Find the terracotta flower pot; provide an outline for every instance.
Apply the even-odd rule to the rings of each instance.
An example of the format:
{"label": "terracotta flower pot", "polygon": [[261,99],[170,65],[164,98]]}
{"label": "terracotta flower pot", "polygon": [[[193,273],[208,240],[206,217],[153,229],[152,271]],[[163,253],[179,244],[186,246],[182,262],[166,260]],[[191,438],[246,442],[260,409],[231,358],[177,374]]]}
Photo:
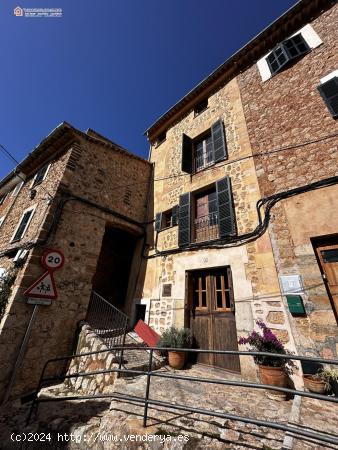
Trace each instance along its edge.
{"label": "terracotta flower pot", "polygon": [[172,368],[177,369],[182,369],[185,363],[186,353],[187,352],[177,351],[169,351],[168,354],[169,364]]}
{"label": "terracotta flower pot", "polygon": [[[287,375],[285,372],[283,367],[274,367],[259,365],[259,371],[260,379],[262,384],[267,384],[272,386],[281,387],[287,387]],[[272,390],[267,390],[267,396],[272,399],[282,400],[286,400],[286,393],[278,391]]]}
{"label": "terracotta flower pot", "polygon": [[324,381],[316,379],[312,374],[304,374],[303,376],[304,384],[305,388],[306,388],[311,392],[321,394],[325,394],[326,390],[325,384]]}
{"label": "terracotta flower pot", "polygon": [[331,382],[332,393],[336,396],[334,397],[338,397],[338,381],[336,380],[335,380]]}

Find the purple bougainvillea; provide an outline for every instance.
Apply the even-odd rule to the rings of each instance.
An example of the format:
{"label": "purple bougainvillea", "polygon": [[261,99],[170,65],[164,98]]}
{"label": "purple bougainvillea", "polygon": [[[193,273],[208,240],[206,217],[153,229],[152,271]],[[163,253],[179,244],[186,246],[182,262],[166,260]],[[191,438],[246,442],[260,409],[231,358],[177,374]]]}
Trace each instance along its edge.
{"label": "purple bougainvillea", "polygon": [[[255,324],[261,329],[260,333],[254,330],[246,337],[242,337],[237,341],[241,345],[249,345],[249,351],[283,354],[291,354],[285,348],[282,342],[278,338],[264,322],[258,319]],[[254,360],[256,364],[275,367],[283,367],[290,372],[292,367],[294,367],[292,360],[270,356],[254,356]]]}

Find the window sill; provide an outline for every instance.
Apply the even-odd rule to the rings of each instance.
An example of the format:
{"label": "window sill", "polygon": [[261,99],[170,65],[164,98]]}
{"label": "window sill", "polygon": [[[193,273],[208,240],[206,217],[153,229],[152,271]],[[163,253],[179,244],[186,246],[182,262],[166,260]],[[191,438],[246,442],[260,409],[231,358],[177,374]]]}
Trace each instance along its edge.
{"label": "window sill", "polygon": [[12,243],[16,243],[22,240],[23,236],[20,238],[11,240],[9,243],[12,244]]}
{"label": "window sill", "polygon": [[178,224],[174,225],[171,225],[160,229],[159,232],[168,230],[176,226],[178,226]]}

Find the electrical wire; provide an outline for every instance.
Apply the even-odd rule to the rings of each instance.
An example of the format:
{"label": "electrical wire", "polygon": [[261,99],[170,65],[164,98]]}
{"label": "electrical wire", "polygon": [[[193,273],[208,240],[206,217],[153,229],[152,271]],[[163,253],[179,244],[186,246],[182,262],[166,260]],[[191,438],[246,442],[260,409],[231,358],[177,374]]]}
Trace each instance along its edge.
{"label": "electrical wire", "polygon": [[[14,156],[1,144],[0,145],[0,150],[18,165],[20,164]],[[41,189],[45,191],[50,198],[51,199],[54,197],[48,192],[49,191],[42,186],[41,185]],[[17,171],[16,176],[20,179],[25,183],[26,181],[26,179],[21,176]]]}
{"label": "electrical wire", "polygon": [[[225,248],[243,245],[259,238],[267,229],[270,219],[270,212],[274,205],[281,200],[300,193],[338,183],[338,177],[332,177],[327,179],[321,180],[292,190],[281,192],[257,201],[256,208],[259,222],[256,228],[252,231],[233,238],[223,239],[218,239],[217,244],[203,243],[192,243],[189,247],[185,247],[164,251],[160,251],[155,247],[155,254],[151,255],[145,255],[143,250],[142,256],[147,259],[165,255],[187,251],[192,251],[201,248]],[[64,205],[67,201],[74,200],[80,201],[85,203],[89,206],[97,208],[107,213],[138,226],[143,229],[143,237],[147,236],[145,226],[154,222],[154,220],[146,222],[137,222],[110,209],[96,204],[84,198],[71,196],[67,199],[61,200],[57,206],[56,210],[59,214],[55,214],[48,232],[46,236],[49,236],[54,228],[56,223],[61,215]],[[335,133],[297,144],[277,148],[257,154],[250,155],[207,168],[204,170],[214,170],[220,167],[257,156],[262,156],[304,146],[337,136],[338,133]],[[178,175],[154,179],[152,181],[157,181],[189,175],[188,173]],[[3,148],[8,156],[15,161],[17,160],[0,144],[0,147]],[[134,183],[121,186],[115,186],[116,189],[142,183]],[[266,205],[264,219],[262,220],[261,208]],[[0,253],[0,256],[14,250],[12,248]],[[28,248],[42,244],[27,243]],[[144,251],[146,245],[144,240]],[[157,242],[157,234],[156,236],[156,244]]]}
{"label": "electrical wire", "polygon": [[[212,166],[206,168],[197,173],[200,173],[215,170],[225,166],[250,159],[261,157],[268,155],[277,153],[293,149],[298,148],[320,142],[324,140],[330,139],[338,136],[338,132],[327,135],[318,138],[302,142],[297,144],[293,144],[285,146],[273,148],[264,152],[256,153],[238,158],[224,161]],[[188,173],[177,173],[169,176],[154,178],[152,182],[164,181],[166,180],[190,176],[192,175]],[[148,183],[148,181],[141,181],[138,182],[114,186],[112,186],[112,190],[116,190]],[[17,160],[11,155],[11,153],[0,144],[0,146],[10,158],[18,164]]]}
{"label": "electrical wire", "polygon": [[[279,201],[307,192],[329,186],[338,184],[338,176],[334,176],[326,179],[275,194],[258,200],[256,204],[256,207],[258,219],[258,224],[254,230],[244,234],[228,238],[218,239],[216,243],[204,242],[196,243],[192,243],[188,246],[163,251],[159,251],[157,247],[158,231],[155,240],[155,253],[151,255],[144,255],[145,259],[149,259],[161,256],[166,256],[170,254],[180,253],[188,251],[194,251],[197,249],[221,249],[243,245],[251,242],[257,239],[265,233],[269,225],[271,217],[271,210]],[[265,208],[263,220],[261,211],[264,206]]]}

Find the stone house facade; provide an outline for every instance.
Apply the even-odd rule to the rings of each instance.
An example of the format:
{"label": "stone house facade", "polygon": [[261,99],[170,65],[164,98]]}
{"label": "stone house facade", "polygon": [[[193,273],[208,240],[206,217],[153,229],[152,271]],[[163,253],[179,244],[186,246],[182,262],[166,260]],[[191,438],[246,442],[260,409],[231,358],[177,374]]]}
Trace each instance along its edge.
{"label": "stone house facade", "polygon": [[[1,365],[0,386],[1,396],[7,395],[8,386],[14,372],[15,378],[11,391],[11,395],[20,395],[31,391],[35,388],[45,361],[50,358],[71,353],[77,322],[85,318],[92,289],[109,299],[110,294],[126,299],[120,307],[128,314],[131,307],[142,252],[148,201],[148,194],[152,170],[151,164],[136,156],[91,130],[84,133],[63,122],[11,173],[0,184],[2,202],[0,212],[2,220],[0,231],[0,268],[8,271],[22,255],[22,262],[12,289],[12,293],[1,321],[0,338],[0,357]],[[61,250],[65,257],[65,264],[55,275],[58,298],[49,306],[40,306],[34,320],[24,358],[16,372],[14,370],[26,330],[31,319],[33,307],[22,294],[45,270],[41,266],[41,256],[48,247]],[[120,254],[119,264],[107,260],[107,248],[111,253]]]}
{"label": "stone house facade", "polygon": [[[255,64],[238,76],[244,113],[253,152],[258,182],[263,198],[297,188],[304,187],[300,194],[281,201],[273,208],[269,230],[277,271],[281,281],[293,280],[295,276],[301,281],[300,294],[305,307],[305,314],[293,316],[290,321],[298,353],[331,358],[338,357],[338,288],[338,245],[337,232],[338,188],[337,184],[338,162],[338,7],[336,3],[302,26],[287,30],[277,43],[299,34],[308,45],[305,52],[273,74],[261,64],[268,58],[268,52]],[[323,96],[323,89],[330,89],[336,99],[331,106]],[[309,185],[323,181],[322,189],[310,189]]]}
{"label": "stone house facade", "polygon": [[[35,388],[43,363],[49,358],[70,353],[77,323],[86,317],[92,289],[128,315],[131,327],[141,317],[160,334],[171,325],[191,327],[201,348],[237,350],[238,337],[250,333],[257,320],[264,320],[292,352],[337,358],[337,304],[338,300],[337,225],[334,212],[337,208],[337,126],[338,78],[337,43],[338,5],[330,0],[309,0],[298,3],[218,68],[154,123],[146,132],[151,145],[149,162],[139,158],[92,130],[83,133],[66,123],[60,125],[10,174],[0,182],[0,275],[22,259],[0,327],[0,396],[5,396],[13,373],[12,395],[21,395]],[[57,248],[65,254],[65,264],[55,275],[58,298],[49,306],[39,306],[24,357],[17,372],[13,371],[33,311],[23,293],[43,272],[40,262],[45,248]],[[257,371],[250,358],[199,356],[199,362],[241,373],[243,377],[254,379]]]}
{"label": "stone house facade", "polygon": [[[154,186],[155,248],[149,252],[142,299],[138,300],[145,309],[145,318],[159,333],[170,325],[191,326],[201,347],[237,349],[237,337],[253,330],[256,320],[263,319],[291,351],[332,358],[337,356],[338,329],[337,324],[337,225],[334,212],[337,207],[337,131],[338,71],[337,51],[338,7],[335,1],[301,1],[230,58],[163,115],[146,132],[152,146],[150,160],[154,165]],[[200,361],[240,372],[245,376],[254,376],[254,370],[246,359],[228,364],[217,359]],[[324,254],[327,258],[326,267],[322,259]]]}

